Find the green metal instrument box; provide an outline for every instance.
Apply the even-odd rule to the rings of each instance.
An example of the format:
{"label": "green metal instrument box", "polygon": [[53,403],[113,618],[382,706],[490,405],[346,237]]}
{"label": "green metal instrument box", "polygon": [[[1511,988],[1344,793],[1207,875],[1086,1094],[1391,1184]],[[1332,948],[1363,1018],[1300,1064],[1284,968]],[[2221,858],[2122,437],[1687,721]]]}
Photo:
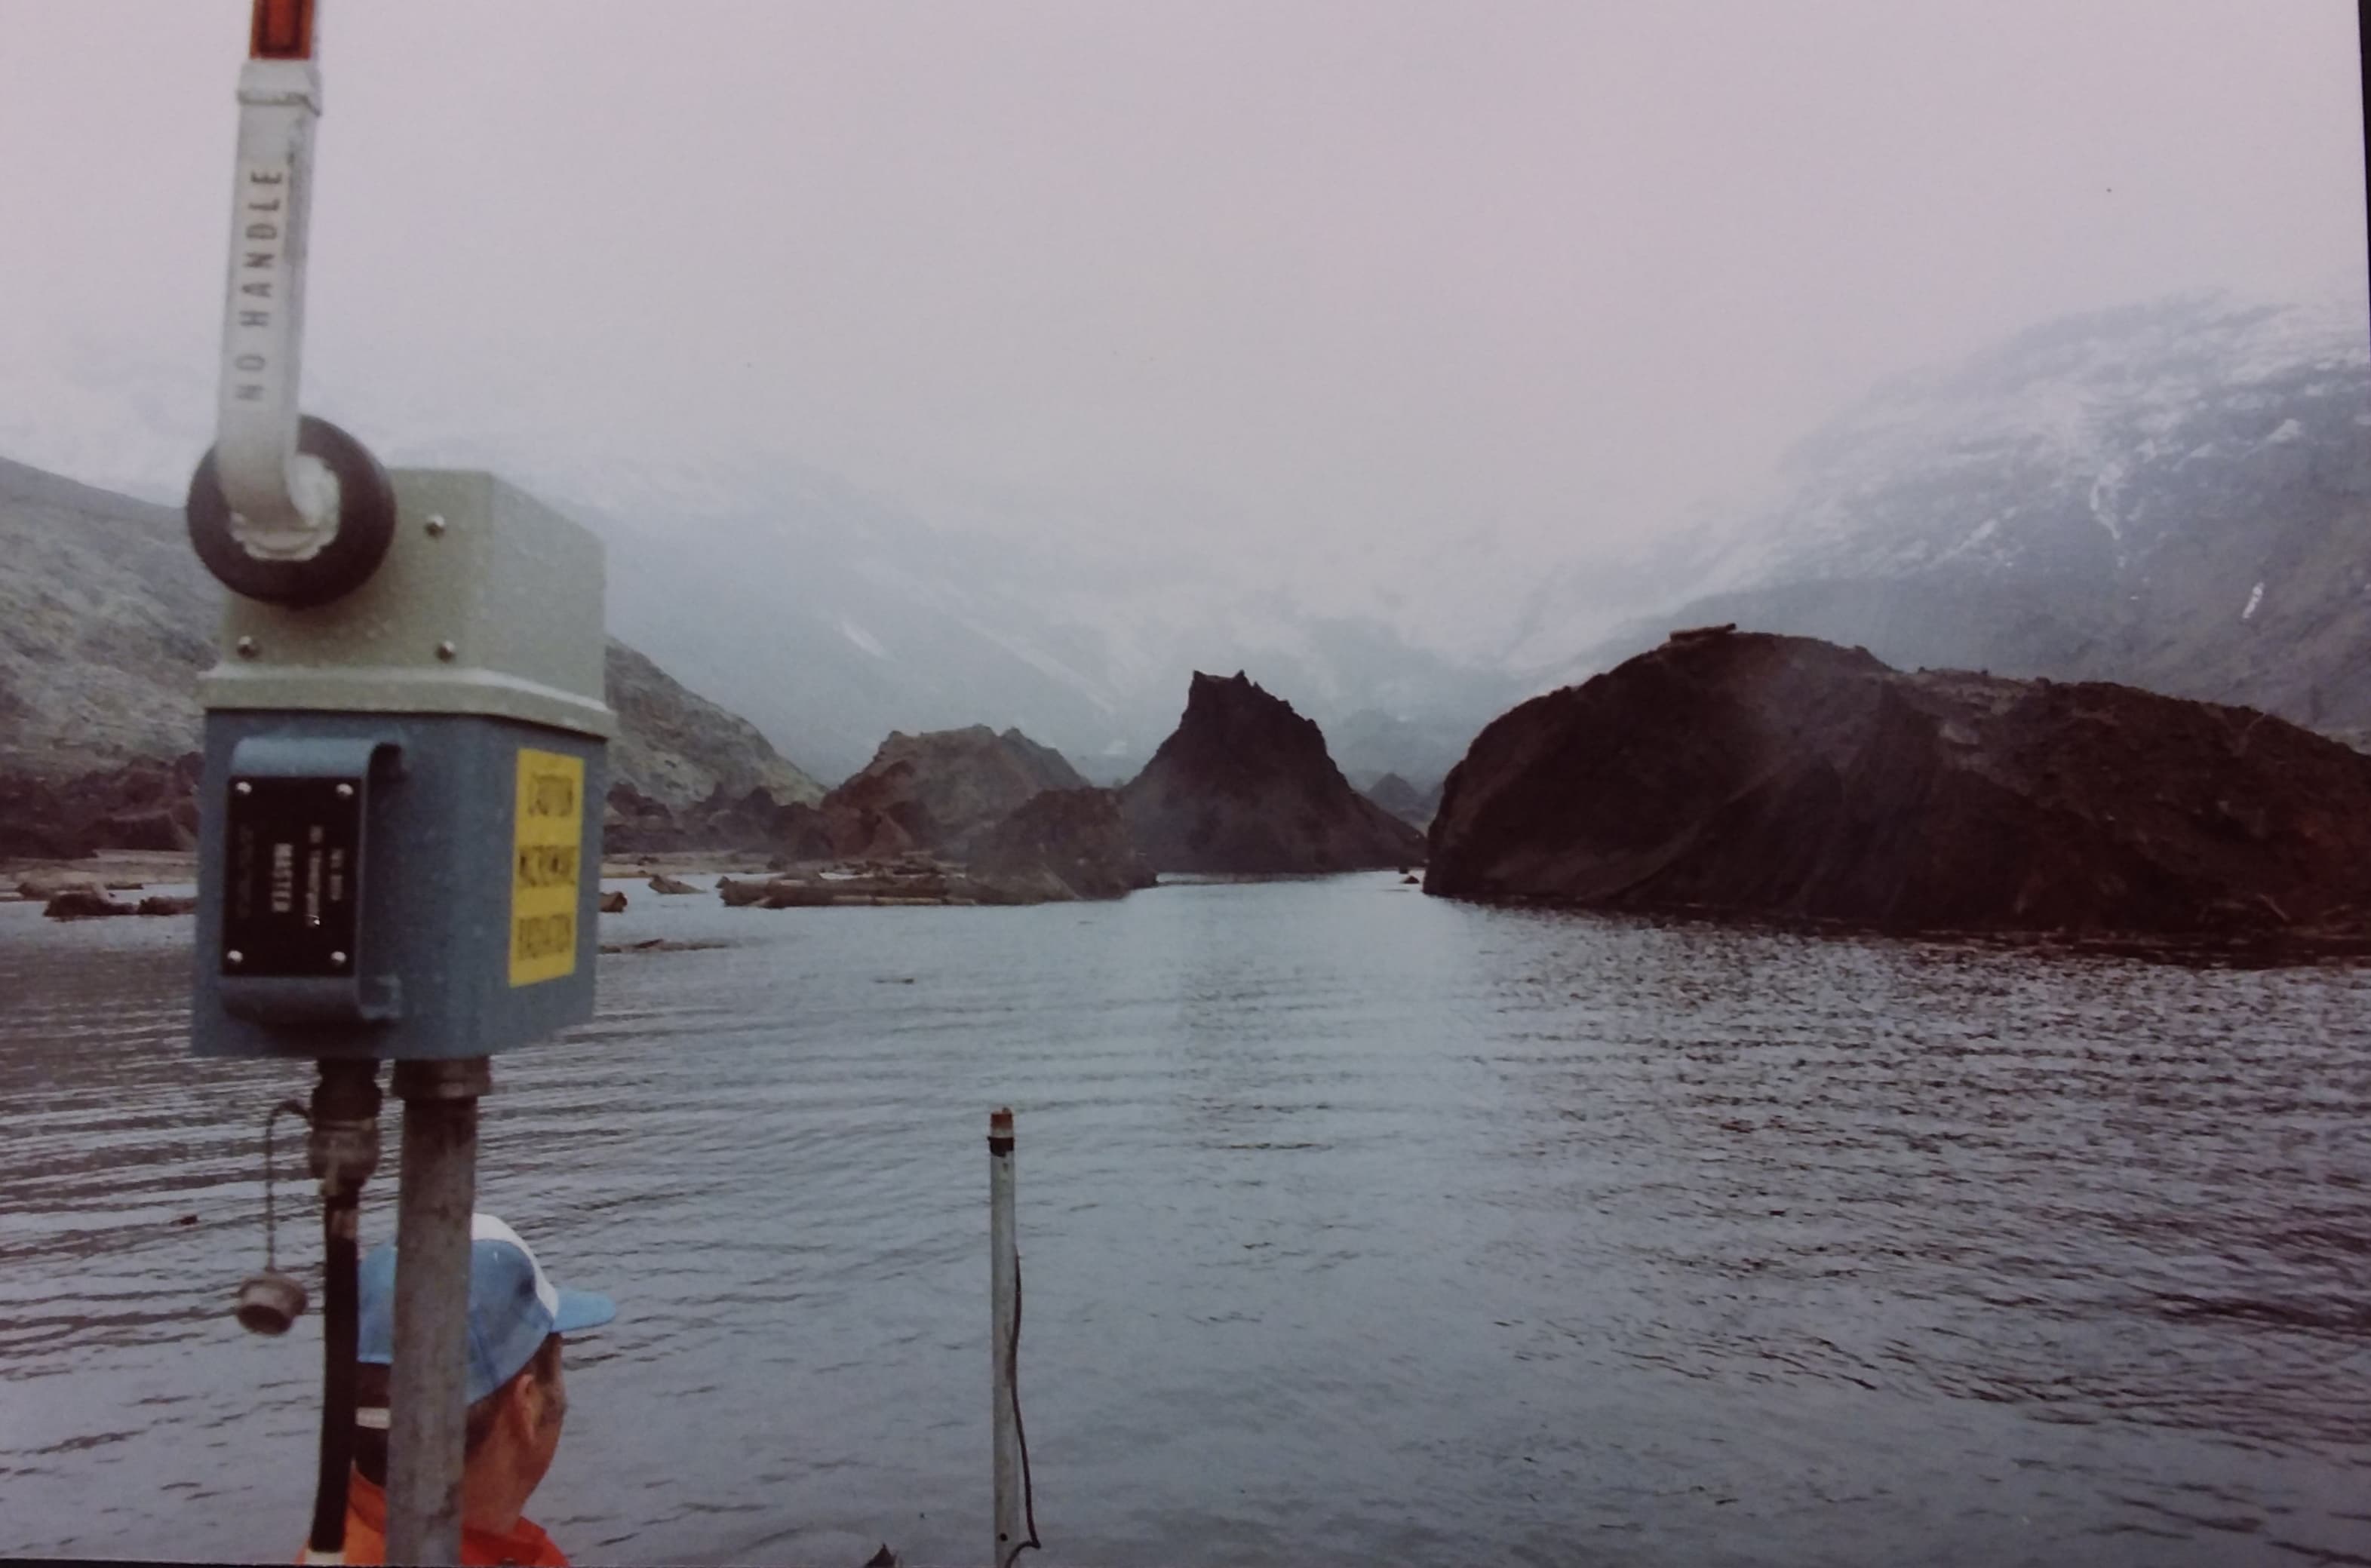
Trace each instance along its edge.
{"label": "green metal instrument box", "polygon": [[224,623],[225,659],[202,683],[205,717],[193,1046],[199,1055],[435,1059],[491,1055],[589,1018],[593,1006],[606,744],[615,721],[605,702],[601,545],[588,531],[487,474],[422,471],[394,474],[400,522],[384,563],[364,586],[330,604],[295,610],[234,596]]}

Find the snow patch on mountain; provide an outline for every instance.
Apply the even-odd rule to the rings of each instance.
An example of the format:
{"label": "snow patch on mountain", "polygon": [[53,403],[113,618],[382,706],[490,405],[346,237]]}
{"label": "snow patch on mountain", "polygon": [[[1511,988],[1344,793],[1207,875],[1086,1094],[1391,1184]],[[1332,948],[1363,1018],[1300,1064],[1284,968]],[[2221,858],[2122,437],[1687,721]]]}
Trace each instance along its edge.
{"label": "snow patch on mountain", "polygon": [[2103,551],[2120,569],[2148,545],[2139,499],[2185,468],[2227,464],[2249,451],[2306,444],[2310,433],[2296,410],[2358,396],[2371,355],[2371,310],[2358,277],[2323,299],[2280,306],[2206,293],[2045,323],[1964,363],[1901,378],[1878,389],[1801,444],[1787,461],[1783,498],[1732,523],[1729,547],[1701,586],[1714,592],[1787,581],[1914,574],[1981,555],[2003,570],[2058,571],[2086,548],[2065,525],[2069,516],[2088,519]]}
{"label": "snow patch on mountain", "polygon": [[2203,294],[2044,323],[1963,363],[1899,379],[1827,425],[1791,455],[1781,496],[1730,519],[1702,590],[1606,640],[1559,672],[1567,680],[1610,665],[1678,625],[1727,622],[1865,646],[1888,663],[2106,681],[2258,708],[2339,733],[2371,726],[2371,450],[2363,434],[2371,386],[2371,302],[2358,275],[2320,299],[2282,305]]}

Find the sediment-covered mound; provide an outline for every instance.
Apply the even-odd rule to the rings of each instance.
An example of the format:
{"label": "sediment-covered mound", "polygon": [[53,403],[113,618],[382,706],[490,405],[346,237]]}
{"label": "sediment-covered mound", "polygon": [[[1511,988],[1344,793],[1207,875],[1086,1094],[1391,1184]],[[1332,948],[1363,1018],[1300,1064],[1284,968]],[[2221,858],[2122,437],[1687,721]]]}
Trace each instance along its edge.
{"label": "sediment-covered mound", "polygon": [[2029,929],[2087,932],[2371,934],[2371,757],[2256,710],[2165,698],[2122,686],[2019,681],[1959,672],[1899,673],[1865,652],[1814,640],[1708,628],[1684,634],[1588,682],[1528,701],[1487,726],[1452,775],[1431,832],[1427,891],[1450,896],[1527,898],[1634,909],[1702,909],[1832,920],[1900,930]]}

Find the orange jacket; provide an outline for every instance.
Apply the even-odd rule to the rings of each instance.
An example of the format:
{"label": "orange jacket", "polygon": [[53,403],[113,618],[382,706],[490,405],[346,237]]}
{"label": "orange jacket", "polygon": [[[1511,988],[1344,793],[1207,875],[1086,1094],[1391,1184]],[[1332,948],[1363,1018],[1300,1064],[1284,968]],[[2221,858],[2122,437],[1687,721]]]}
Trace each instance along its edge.
{"label": "orange jacket", "polygon": [[[463,1525],[459,1559],[466,1568],[570,1568],[569,1561],[541,1528],[522,1517],[511,1531],[499,1533]],[[387,1499],[384,1491],[355,1471],[350,1477],[343,1561],[349,1564],[383,1564],[386,1561]]]}

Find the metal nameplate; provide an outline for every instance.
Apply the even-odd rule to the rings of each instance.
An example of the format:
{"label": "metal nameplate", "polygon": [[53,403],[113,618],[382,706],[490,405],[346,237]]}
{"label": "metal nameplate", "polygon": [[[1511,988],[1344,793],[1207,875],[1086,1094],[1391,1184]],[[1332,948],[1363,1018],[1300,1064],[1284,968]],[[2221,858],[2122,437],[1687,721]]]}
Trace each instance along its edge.
{"label": "metal nameplate", "polygon": [[227,803],[221,973],[226,975],[285,977],[345,977],[353,974],[358,936],[364,778],[234,778]]}

